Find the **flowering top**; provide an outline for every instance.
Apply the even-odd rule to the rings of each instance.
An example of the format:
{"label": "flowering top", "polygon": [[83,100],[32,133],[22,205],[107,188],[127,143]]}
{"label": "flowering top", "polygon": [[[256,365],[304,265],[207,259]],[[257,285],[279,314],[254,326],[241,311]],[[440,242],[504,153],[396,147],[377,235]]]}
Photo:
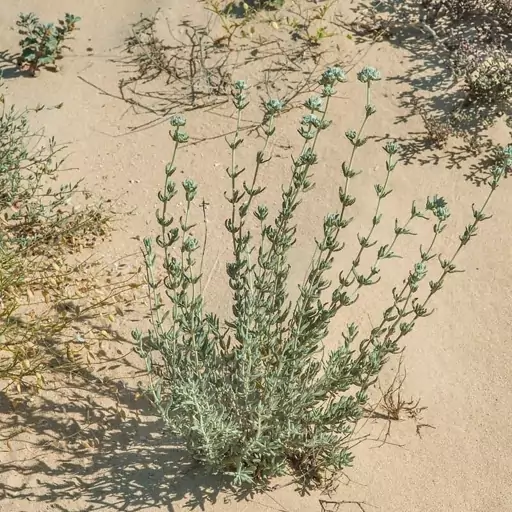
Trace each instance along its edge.
{"label": "flowering top", "polygon": [[363,83],[368,83],[373,81],[377,81],[381,80],[381,75],[379,71],[375,68],[370,66],[365,66],[357,75],[358,80]]}

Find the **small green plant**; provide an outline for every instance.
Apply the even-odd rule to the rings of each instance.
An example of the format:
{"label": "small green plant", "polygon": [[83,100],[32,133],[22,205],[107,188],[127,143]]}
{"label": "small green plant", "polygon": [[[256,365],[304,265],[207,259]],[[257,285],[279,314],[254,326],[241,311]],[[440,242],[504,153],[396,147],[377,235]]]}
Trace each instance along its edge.
{"label": "small green plant", "polygon": [[242,0],[238,1],[237,0],[233,1],[226,1],[226,8],[233,12],[242,13],[246,13],[252,10],[277,10],[285,6],[285,0]]}
{"label": "small green plant", "polygon": [[[206,10],[214,14],[219,21],[224,33],[221,37],[216,38],[216,44],[230,46],[236,35],[239,35],[245,38],[252,37],[256,32],[255,23],[259,11],[277,11],[284,6],[284,0],[250,0],[244,1],[204,0],[206,6]],[[273,25],[278,27],[278,23],[274,22]]]}
{"label": "small green plant", "polygon": [[245,27],[250,19],[248,6],[242,5],[243,16],[236,18],[233,14],[235,9],[235,5],[231,3],[227,5],[223,5],[220,0],[205,0],[206,6],[206,10],[214,14],[219,21],[223,30],[223,35],[215,39],[215,45],[230,45],[237,32]]}
{"label": "small green plant", "polygon": [[284,7],[285,1],[286,0],[255,0],[252,2],[245,2],[249,4],[251,4],[252,3],[254,7],[260,9],[275,10]]}
{"label": "small green plant", "polygon": [[219,21],[224,33],[223,35],[215,39],[215,44],[230,46],[235,36],[239,34],[243,37],[248,37],[255,33],[255,27],[251,23],[259,10],[276,10],[284,5],[284,0],[253,1],[243,2],[227,2],[220,0],[205,0],[206,10],[214,14]]}
{"label": "small green plant", "polygon": [[493,155],[493,166],[503,167],[505,173],[509,173],[512,172],[512,143],[505,146],[498,145],[498,146],[494,148]]}
{"label": "small green plant", "polygon": [[41,23],[39,17],[33,13],[25,14],[21,13],[16,24],[19,28],[19,33],[24,37],[20,41],[22,52],[18,62],[19,66],[26,68],[34,75],[42,67],[57,70],[55,62],[62,57],[62,52],[65,40],[69,38],[71,33],[76,29],[76,24],[82,19],[66,12],[64,20],[58,20],[58,24],[50,23],[45,24]]}
{"label": "small green plant", "polygon": [[[232,259],[226,266],[227,279],[232,292],[232,314],[224,321],[206,310],[202,274],[206,239],[202,248],[192,216],[192,205],[198,194],[198,185],[188,178],[182,182],[186,207],[177,223],[171,215],[171,201],[180,191],[173,178],[177,169],[177,149],[188,140],[185,118],[177,114],[170,119],[174,150],[171,162],[165,167],[165,180],[158,197],[162,207],[156,213],[159,229],[156,244],[163,253],[162,269],[156,266],[158,255],[151,238],[145,238],[143,247],[151,309],[151,327],[145,336],[139,329],[132,333],[150,376],[148,393],[171,433],[182,438],[193,457],[211,469],[233,477],[235,485],[259,485],[278,475],[292,471],[304,485],[320,482],[328,473],[339,471],[352,463],[351,437],[368,401],[368,393],[389,357],[400,352],[401,340],[413,330],[418,320],[431,315],[430,300],[457,270],[455,258],[477,233],[478,224],[489,218],[484,212],[504,173],[504,165],[493,168],[490,191],[481,208],[473,207],[473,219],[460,236],[457,249],[449,258],[436,253],[436,245],[451,216],[445,200],[437,195],[427,199],[423,210],[413,202],[405,221],[396,220],[388,241],[379,245],[374,233],[383,219],[382,204],[392,191],[390,183],[397,164],[399,145],[389,140],[384,146],[385,172],[381,182],[374,185],[376,207],[366,232],[357,234],[357,248],[334,284],[329,279],[336,256],[345,248],[341,233],[351,222],[351,209],[357,199],[350,194],[351,182],[362,173],[355,164],[358,151],[369,142],[364,129],[377,110],[372,101],[372,88],[382,78],[377,70],[367,66],[356,75],[365,92],[364,116],[359,128],[345,131],[350,156],[340,164],[339,204],[324,217],[321,235],[316,240],[311,264],[296,301],[289,301],[290,279],[289,253],[296,242],[295,212],[314,186],[313,167],[318,163],[317,140],[331,125],[328,114],[335,87],[347,79],[339,67],[326,69],[318,82],[322,92],[303,103],[308,113],[302,117],[298,131],[303,142],[301,152],[293,158],[289,182],[283,187],[281,207],[273,220],[265,204],[256,204],[265,188],[257,183],[263,165],[269,161],[267,150],[283,105],[279,100],[266,100],[261,128],[265,141],[256,154],[252,176],[239,185],[244,170],[237,163],[243,113],[248,104],[247,85],[243,80],[233,84],[232,98],[237,114],[236,135],[228,141],[231,158],[227,172],[232,188],[225,195],[232,208],[225,225],[231,239]],[[413,224],[419,221],[432,223],[432,238],[420,247],[418,259],[400,285],[394,288],[379,323],[363,336],[355,322],[338,334],[339,344],[329,352],[323,345],[335,315],[355,304],[362,293],[378,283],[383,265],[397,256],[398,242],[405,236],[413,235]],[[423,285],[437,258],[440,265],[439,275],[431,280],[422,294]],[[256,235],[250,225],[253,221],[260,225]],[[164,294],[171,303],[166,308]]]}

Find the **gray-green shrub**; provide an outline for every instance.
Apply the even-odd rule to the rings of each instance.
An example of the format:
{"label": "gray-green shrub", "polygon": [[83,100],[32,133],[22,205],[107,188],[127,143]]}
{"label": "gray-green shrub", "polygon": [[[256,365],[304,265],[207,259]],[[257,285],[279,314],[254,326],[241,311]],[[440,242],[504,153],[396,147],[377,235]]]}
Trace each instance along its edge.
{"label": "gray-green shrub", "polygon": [[[199,188],[189,178],[182,182],[186,206],[184,215],[177,222],[170,215],[170,203],[180,190],[174,179],[178,147],[188,140],[183,116],[175,115],[171,120],[174,154],[165,171],[165,183],[158,195],[162,207],[156,213],[160,231],[155,243],[163,253],[163,280],[159,279],[156,264],[158,254],[151,239],[145,238],[143,250],[147,269],[152,325],[145,336],[139,329],[132,332],[140,354],[146,360],[151,382],[148,393],[171,433],[182,438],[193,457],[213,470],[231,476],[236,484],[259,484],[291,470],[304,484],[321,480],[326,471],[338,471],[351,464],[350,437],[368,399],[368,388],[375,382],[388,357],[399,352],[402,338],[413,330],[417,320],[430,315],[429,301],[443,286],[448,275],[457,271],[454,260],[465,245],[476,235],[478,224],[487,218],[484,211],[504,172],[504,166],[494,167],[488,196],[481,209],[473,208],[473,220],[461,234],[459,246],[451,257],[436,255],[436,242],[446,227],[450,214],[443,197],[428,198],[423,211],[413,204],[405,222],[396,221],[388,243],[378,244],[373,233],[382,220],[381,203],[391,192],[390,184],[400,147],[394,142],[385,143],[386,172],[381,183],[375,185],[376,209],[366,233],[358,234],[359,248],[346,272],[340,272],[338,282],[332,284],[325,275],[334,266],[334,256],[344,248],[340,234],[351,223],[350,210],[356,200],[349,192],[350,182],[360,174],[354,161],[359,148],[369,143],[363,128],[376,111],[370,92],[381,75],[369,66],[357,74],[367,97],[360,129],[344,132],[351,146],[350,156],[340,167],[339,205],[323,219],[323,238],[315,240],[316,250],[297,301],[289,302],[289,270],[288,255],[296,240],[295,212],[313,186],[313,169],[319,158],[316,152],[317,137],[332,125],[327,116],[335,86],[345,81],[345,73],[337,67],[327,69],[319,81],[321,93],[304,102],[308,112],[302,119],[298,132],[303,140],[302,152],[293,158],[290,180],[283,188],[281,209],[271,222],[267,206],[255,203],[264,189],[258,183],[259,170],[268,161],[267,146],[275,131],[276,119],[283,106],[279,100],[266,101],[261,128],[266,140],[256,155],[253,176],[239,184],[243,170],[236,163],[236,154],[241,142],[241,118],[248,101],[246,83],[240,80],[234,84],[232,96],[237,115],[236,135],[229,143],[232,164],[227,170],[232,190],[225,195],[232,208],[225,225],[232,239],[232,259],[225,269],[232,293],[232,313],[225,321],[208,312],[203,298],[201,246],[188,215]],[[418,259],[401,285],[393,289],[380,323],[363,336],[354,322],[338,335],[340,343],[328,352],[323,345],[334,315],[357,302],[360,293],[380,280],[381,262],[396,257],[397,240],[412,233],[413,223],[430,219],[433,237],[420,247]],[[418,292],[437,256],[440,267],[439,275],[427,284],[428,291],[420,301]],[[374,263],[367,269],[362,268],[362,254],[374,250]],[[258,237],[249,228],[250,214],[260,223]]]}

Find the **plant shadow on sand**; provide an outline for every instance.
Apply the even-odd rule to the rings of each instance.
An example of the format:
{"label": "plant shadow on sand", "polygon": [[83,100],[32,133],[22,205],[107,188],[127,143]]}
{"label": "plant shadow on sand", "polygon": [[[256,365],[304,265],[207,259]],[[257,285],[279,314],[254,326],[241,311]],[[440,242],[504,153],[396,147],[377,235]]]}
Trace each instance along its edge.
{"label": "plant shadow on sand", "polygon": [[[0,394],[0,424],[3,461],[0,465],[0,495],[5,502],[29,502],[52,505],[53,509],[69,512],[73,510],[88,511],[110,510],[141,511],[156,506],[174,512],[176,502],[185,501],[188,507],[204,510],[206,502],[215,502],[220,493],[241,500],[250,496],[250,492],[234,492],[226,479],[208,474],[203,467],[191,460],[183,446],[163,433],[163,424],[153,416],[150,404],[138,394],[136,389],[127,387],[121,381],[101,380],[86,371],[81,371],[79,377],[53,392],[47,392],[18,404],[4,394]],[[72,503],[79,499],[80,507]]]}
{"label": "plant shadow on sand", "polygon": [[17,61],[19,55],[12,54],[5,50],[0,52],[0,78],[7,80],[22,77],[32,77],[31,73],[27,70],[23,70],[18,66]]}
{"label": "plant shadow on sand", "polygon": [[[192,459],[183,444],[165,431],[164,423],[154,415],[154,408],[140,392],[137,380],[146,373],[132,361],[133,353],[121,357],[105,359],[97,372],[78,365],[68,367],[68,374],[57,373],[54,381],[37,395],[0,393],[0,497],[7,506],[29,502],[64,512],[124,511],[129,512],[145,511],[155,507],[172,512],[186,508],[205,510],[208,503],[216,503],[220,496],[223,501],[246,501],[280,487],[294,483],[297,491],[307,494],[312,490],[293,480],[264,489],[234,488],[227,477],[211,474],[205,467]],[[378,436],[357,434],[354,446],[364,441],[401,446],[388,440],[390,425],[383,440],[383,431],[377,426]],[[326,482],[324,492],[334,489],[347,476],[343,473]],[[386,420],[390,418],[376,414],[364,417]],[[125,346],[129,341],[118,334],[118,338]],[[127,374],[108,377],[121,370]],[[57,368],[64,364],[56,360]]]}
{"label": "plant shadow on sand", "polygon": [[[202,465],[192,459],[183,444],[166,432],[163,422],[155,417],[152,405],[140,393],[137,386],[130,387],[122,381],[98,376],[86,369],[78,368],[72,378],[53,383],[52,390],[42,391],[39,395],[18,397],[0,391],[0,498],[6,506],[29,502],[38,507],[45,505],[62,512],[79,512],[114,511],[135,512],[158,509],[174,512],[186,507],[192,510],[206,510],[208,504],[214,504],[221,498],[224,502],[253,500],[284,485],[294,484],[294,480],[262,489],[234,488],[227,477],[212,474]],[[348,477],[343,473],[327,483],[323,493],[330,495],[329,489],[336,490],[341,480]],[[368,440],[402,447],[383,439],[363,435],[355,444]],[[296,490],[305,494],[314,489],[297,484]],[[327,502],[337,506],[345,504],[365,504],[361,502]],[[287,510],[273,498],[269,497],[280,510]],[[144,373],[131,367],[131,376]]]}
{"label": "plant shadow on sand", "polygon": [[[407,137],[397,138],[402,148],[401,154],[402,160],[405,164],[437,165],[442,162],[448,169],[465,170],[464,176],[466,180],[478,186],[488,181],[490,168],[493,162],[492,155],[497,146],[487,131],[495,120],[512,119],[512,105],[501,105],[467,102],[467,94],[453,75],[448,64],[449,52],[443,43],[432,37],[418,26],[398,22],[380,26],[379,31],[373,32],[369,24],[349,23],[339,17],[338,25],[353,32],[355,41],[366,44],[373,35],[375,41],[379,40],[405,51],[401,53],[407,63],[407,73],[384,77],[388,81],[395,84],[400,91],[394,98],[405,114],[396,119],[395,124],[406,123],[412,117],[419,116],[423,119],[425,131],[408,132]],[[439,135],[447,137],[443,140],[438,139]],[[449,144],[445,144],[448,138],[452,139]]]}

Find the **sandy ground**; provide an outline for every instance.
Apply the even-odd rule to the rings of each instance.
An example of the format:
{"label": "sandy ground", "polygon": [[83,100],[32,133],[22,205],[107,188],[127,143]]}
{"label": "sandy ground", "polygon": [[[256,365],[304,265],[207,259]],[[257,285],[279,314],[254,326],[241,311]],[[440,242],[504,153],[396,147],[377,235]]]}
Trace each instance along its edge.
{"label": "sandy ground", "polygon": [[[216,512],[321,510],[320,499],[342,502],[339,511],[504,512],[512,510],[512,349],[510,344],[512,295],[510,183],[506,181],[491,207],[494,218],[484,224],[479,237],[458,260],[467,273],[455,275],[435,301],[436,315],[420,323],[406,341],[404,396],[421,398],[421,416],[393,423],[386,444],[371,440],[356,447],[356,463],[331,497],[314,494],[302,497],[284,483],[271,492],[240,501],[220,489],[215,479],[204,477],[179,450],[169,447],[159,433],[160,424],[135,391],[142,364],[133,355],[64,383],[56,382],[45,393],[14,408],[6,397],[0,397],[0,510],[5,512],[82,511],[177,511],[195,507]],[[128,0],[121,2],[62,0],[5,0],[0,7],[0,50],[16,53],[18,36],[12,29],[18,12],[34,10],[44,19],[55,19],[67,10],[84,18],[59,73],[44,72],[36,79],[20,76],[7,60],[3,63],[8,99],[19,107],[64,104],[60,110],[42,111],[33,118],[34,125],[70,145],[70,179],[83,178],[91,190],[136,210],[97,252],[109,260],[139,251],[135,237],[152,233],[156,197],[172,147],[167,128],[155,114],[138,114],[125,103],[100,91],[116,94],[121,72],[122,44],[140,13],[151,16],[159,7],[174,33],[184,36],[180,21],[188,17],[195,23],[205,22],[204,8],[196,1]],[[349,151],[342,132],[359,124],[364,100],[354,74],[363,64],[376,65],[387,79],[375,87],[375,101],[379,111],[368,132],[380,138],[388,134],[401,140],[410,157],[393,176],[393,192],[382,210],[387,220],[378,233],[381,240],[391,238],[394,218],[406,218],[412,198],[422,203],[428,194],[440,193],[446,197],[454,214],[442,251],[452,250],[463,225],[471,219],[471,204],[481,202],[487,190],[474,184],[479,162],[463,153],[455,140],[444,151],[425,148],[422,118],[413,114],[407,101],[415,92],[429,96],[428,79],[440,72],[409,46],[400,49],[387,43],[359,44],[342,34],[330,50],[349,68],[356,65],[331,112],[334,124],[320,143],[321,162],[316,169],[317,186],[298,215],[300,230],[298,249],[292,254],[293,279],[301,279],[312,252],[312,240],[325,213],[336,206],[340,163]],[[224,104],[214,109],[198,109],[187,113],[191,142],[181,151],[178,164],[182,173],[199,181],[201,195],[210,204],[207,273],[211,276],[207,297],[213,308],[223,313],[227,304],[222,270],[227,246],[222,224],[227,211],[221,194],[228,185],[223,171],[229,156],[226,147],[218,136],[234,129],[231,106]],[[354,320],[367,328],[387,303],[392,284],[400,283],[417,254],[418,237],[401,245],[402,263],[385,265],[384,279],[353,309],[335,321],[333,341],[346,323]],[[365,171],[354,186],[356,219],[347,234],[348,241],[370,220],[374,206],[373,184],[383,175],[384,159],[376,139],[358,157],[358,167]],[[280,119],[271,162],[263,174],[270,206],[277,206],[279,186],[288,177],[290,146],[298,144],[294,129],[299,113],[294,110]],[[258,82],[262,63],[239,68],[233,77]],[[382,438],[388,424],[383,419],[366,422],[361,432]],[[248,135],[241,158],[249,163],[260,140]],[[131,351],[127,340],[106,349],[111,356]],[[128,339],[134,324],[122,318],[115,327]],[[257,100],[259,90],[247,115],[247,123],[258,119]],[[508,130],[498,125],[493,132],[495,139],[506,143]],[[383,379],[389,382],[397,365],[392,361]],[[129,129],[150,122],[149,128]],[[349,14],[349,6],[341,6],[342,13]],[[419,236],[428,234],[419,226]]]}

